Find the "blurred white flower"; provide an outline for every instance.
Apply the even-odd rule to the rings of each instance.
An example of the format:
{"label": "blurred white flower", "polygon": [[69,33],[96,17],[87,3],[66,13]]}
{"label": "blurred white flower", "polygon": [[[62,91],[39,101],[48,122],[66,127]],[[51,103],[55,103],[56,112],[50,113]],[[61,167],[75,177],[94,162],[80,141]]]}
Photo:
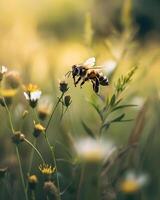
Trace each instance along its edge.
{"label": "blurred white flower", "polygon": [[38,114],[40,119],[43,120],[49,115],[50,115],[53,108],[53,105],[52,100],[50,96],[42,96],[42,97],[39,101],[37,107]]}
{"label": "blurred white flower", "polygon": [[90,162],[95,162],[103,160],[105,157],[105,159],[111,155],[116,148],[115,147],[112,142],[107,141],[97,140],[90,138],[86,137],[88,138],[83,138],[76,141],[75,146],[75,148],[77,152],[78,158],[83,161]]}
{"label": "blurred white flower", "polygon": [[105,71],[109,74],[110,74],[114,71],[117,66],[117,62],[114,60],[109,60],[105,62],[102,64],[102,65]]}
{"label": "blurred white flower", "polygon": [[3,66],[1,66],[1,70],[0,73],[4,74],[5,73],[8,71],[7,67]]}
{"label": "blurred white flower", "polygon": [[134,193],[138,191],[145,185],[148,183],[148,175],[146,174],[140,173],[142,174],[138,174],[133,171],[128,171],[126,174],[126,175],[122,181],[120,183],[120,190],[125,193]]}
{"label": "blurred white flower", "polygon": [[7,67],[3,66],[1,66],[0,73],[0,81],[2,81],[3,77],[4,74],[8,71]]}

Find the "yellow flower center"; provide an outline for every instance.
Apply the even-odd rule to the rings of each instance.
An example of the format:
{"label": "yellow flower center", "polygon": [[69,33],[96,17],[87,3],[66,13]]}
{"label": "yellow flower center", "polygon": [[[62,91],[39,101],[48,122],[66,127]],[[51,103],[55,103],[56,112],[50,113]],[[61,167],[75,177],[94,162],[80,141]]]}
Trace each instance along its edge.
{"label": "yellow flower center", "polygon": [[123,182],[122,182],[120,186],[121,191],[123,191],[125,193],[133,193],[137,192],[140,188],[139,183],[138,185],[137,181],[133,180],[127,180]]}

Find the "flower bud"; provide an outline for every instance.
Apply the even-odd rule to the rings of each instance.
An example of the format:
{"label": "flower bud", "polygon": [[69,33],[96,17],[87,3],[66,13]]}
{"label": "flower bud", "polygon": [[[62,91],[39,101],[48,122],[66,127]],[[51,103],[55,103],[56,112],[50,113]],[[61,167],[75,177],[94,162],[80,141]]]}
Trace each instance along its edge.
{"label": "flower bud", "polygon": [[14,133],[12,137],[12,142],[18,145],[19,144],[24,141],[25,137],[24,134],[23,134],[19,131],[18,131]]}
{"label": "flower bud", "polygon": [[7,73],[5,79],[6,84],[11,88],[16,89],[18,88],[21,82],[21,79],[19,73],[16,71],[11,71]]}
{"label": "flower bud", "polygon": [[64,105],[67,107],[70,105],[72,101],[71,100],[71,96],[70,95],[66,95],[64,98]]}
{"label": "flower bud", "polygon": [[0,168],[0,180],[5,177],[6,173],[8,169],[8,167],[4,167],[6,168]]}
{"label": "flower bud", "polygon": [[35,190],[36,186],[37,186],[38,180],[36,175],[30,175],[32,176],[28,176],[28,181],[29,187],[31,190]]}
{"label": "flower bud", "polygon": [[37,138],[39,135],[45,131],[45,127],[43,127],[40,123],[36,124],[34,121],[34,127],[33,136]]}
{"label": "flower bud", "polygon": [[43,188],[44,190],[47,194],[48,195],[52,197],[53,199],[57,199],[58,195],[58,191],[55,185],[52,181],[45,181],[44,184]]}
{"label": "flower bud", "polygon": [[60,91],[63,93],[65,93],[69,88],[68,87],[68,83],[64,80],[62,81],[60,81],[59,86]]}

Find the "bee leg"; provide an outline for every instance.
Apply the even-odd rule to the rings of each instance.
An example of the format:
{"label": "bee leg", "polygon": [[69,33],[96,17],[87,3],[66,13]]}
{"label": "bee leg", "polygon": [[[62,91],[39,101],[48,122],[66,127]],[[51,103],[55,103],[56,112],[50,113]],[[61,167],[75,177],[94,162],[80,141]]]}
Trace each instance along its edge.
{"label": "bee leg", "polygon": [[93,89],[97,94],[99,91],[99,81],[96,77],[93,81],[92,79]]}
{"label": "bee leg", "polygon": [[73,74],[73,79],[75,87],[76,87],[76,83],[75,76]]}
{"label": "bee leg", "polygon": [[76,80],[75,85],[77,85],[81,79],[81,77],[79,77],[77,81]]}
{"label": "bee leg", "polygon": [[81,89],[82,87],[82,86],[85,82],[89,80],[87,76],[86,78],[84,78],[80,85]]}

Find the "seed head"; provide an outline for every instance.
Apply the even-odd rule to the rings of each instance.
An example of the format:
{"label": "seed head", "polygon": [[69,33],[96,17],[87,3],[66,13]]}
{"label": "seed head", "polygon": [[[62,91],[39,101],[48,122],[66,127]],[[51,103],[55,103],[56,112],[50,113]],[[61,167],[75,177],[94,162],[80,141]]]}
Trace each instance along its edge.
{"label": "seed head", "polygon": [[67,107],[69,107],[72,102],[71,100],[71,96],[70,95],[66,95],[64,98],[64,105]]}
{"label": "seed head", "polygon": [[53,198],[51,199],[57,199],[58,195],[58,191],[55,185],[52,181],[45,181],[44,184],[43,188],[46,193],[50,196]]}
{"label": "seed head", "polygon": [[16,144],[17,145],[24,141],[25,137],[24,134],[23,134],[19,131],[18,131],[14,133],[12,137],[12,142]]}
{"label": "seed head", "polygon": [[30,175],[32,176],[28,176],[28,181],[29,187],[31,190],[35,190],[36,186],[37,186],[38,180],[36,175]]}
{"label": "seed head", "polygon": [[61,80],[63,81],[60,81],[59,86],[60,91],[63,93],[67,92],[69,88],[68,89],[68,84],[65,80]]}

